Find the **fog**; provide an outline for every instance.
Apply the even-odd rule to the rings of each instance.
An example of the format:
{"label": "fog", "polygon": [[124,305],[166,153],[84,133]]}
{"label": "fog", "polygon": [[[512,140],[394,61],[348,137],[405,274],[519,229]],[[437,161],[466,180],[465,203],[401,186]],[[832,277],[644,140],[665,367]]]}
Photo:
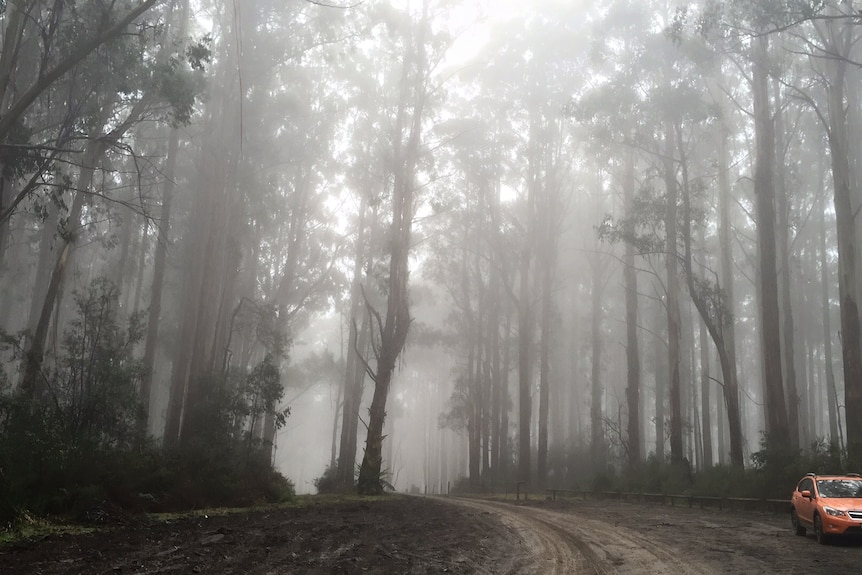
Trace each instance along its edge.
{"label": "fog", "polygon": [[[191,0],[77,3],[68,13],[49,1],[34,0],[1,8],[4,48],[0,56],[0,294],[0,423],[8,455],[25,445],[12,431],[44,430],[46,445],[69,439],[78,448],[139,453],[145,443],[192,461],[199,451],[247,469],[252,458],[283,473],[299,492],[511,490],[516,486],[591,487],[655,462],[692,472],[756,467],[778,452],[862,462],[862,277],[859,273],[860,139],[859,28],[850,2],[632,1],[625,0],[504,2],[376,0],[354,3],[289,0]],[[16,421],[19,399],[41,423]]]}

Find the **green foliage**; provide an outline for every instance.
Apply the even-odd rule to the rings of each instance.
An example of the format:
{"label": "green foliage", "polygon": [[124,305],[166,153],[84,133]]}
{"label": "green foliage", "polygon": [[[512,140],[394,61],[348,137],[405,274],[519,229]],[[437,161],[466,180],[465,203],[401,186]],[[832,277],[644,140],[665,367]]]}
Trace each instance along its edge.
{"label": "green foliage", "polygon": [[754,496],[750,479],[752,471],[747,471],[736,466],[718,466],[699,472],[695,476],[695,482],[691,489],[693,495],[705,496],[750,497]]}
{"label": "green foliage", "polygon": [[[77,312],[62,339],[63,347],[55,366],[46,373],[46,395],[33,398],[12,391],[6,371],[0,369],[0,523],[8,523],[30,514],[40,515],[57,514],[92,521],[91,509],[115,506],[134,511],[179,510],[207,506],[237,506],[291,499],[295,493],[292,484],[272,468],[268,452],[254,433],[247,431],[250,416],[274,412],[283,392],[272,358],[266,358],[232,388],[222,384],[223,393],[209,394],[195,415],[206,415],[206,433],[200,434],[178,451],[164,451],[139,433],[139,385],[141,365],[133,356],[133,349],[145,332],[139,316],[131,317],[122,328],[118,317],[118,289],[110,282],[101,278],[73,297]],[[20,339],[3,334],[0,338],[0,355],[5,361],[20,356]],[[287,412],[275,413],[276,425],[283,425]]]}
{"label": "green foliage", "polygon": [[469,477],[465,476],[461,476],[451,483],[451,493],[456,494],[466,494],[475,493],[476,489],[471,483]]}
{"label": "green foliage", "polygon": [[195,109],[196,98],[204,91],[204,79],[202,74],[206,66],[212,59],[211,47],[212,39],[208,35],[186,46],[185,59],[176,54],[172,55],[163,62],[154,66],[152,74],[160,98],[169,104],[171,112],[168,120],[174,126],[181,126],[189,124]]}
{"label": "green foliage", "polygon": [[[118,288],[106,280],[98,279],[85,292],[75,292],[74,299],[77,314],[62,338],[62,349],[55,367],[46,373],[46,397],[31,398],[0,389],[0,460],[2,491],[7,495],[0,514],[6,518],[21,505],[37,513],[74,509],[88,499],[101,474],[113,467],[113,458],[140,443],[136,428],[140,407],[137,388],[142,371],[140,363],[132,357],[132,348],[143,336],[143,328],[139,316],[131,318],[124,329],[119,328],[117,316]],[[13,339],[3,338],[7,348],[21,348]]]}
{"label": "green foliage", "polygon": [[63,423],[64,433],[106,446],[132,445],[140,407],[138,392],[138,384],[143,373],[141,363],[132,356],[133,348],[144,336],[143,312],[132,316],[123,330],[119,327],[117,317],[119,289],[108,280],[102,278],[94,281],[86,292],[74,294],[74,299],[78,314],[63,337],[64,352],[53,382],[50,386],[55,412],[52,416]]}
{"label": "green foliage", "polygon": [[615,485],[615,490],[648,493],[665,493],[678,494],[690,492],[695,479],[687,462],[673,464],[657,459],[653,453],[646,461],[629,470],[625,474],[621,475]]}
{"label": "green foliage", "polygon": [[258,448],[249,452],[245,443],[240,441],[218,444],[207,443],[196,438],[188,444],[161,454],[158,467],[151,468],[149,476],[145,477],[146,483],[141,486],[156,499],[151,509],[162,511],[175,511],[198,508],[250,506],[266,503],[291,501],[295,496],[295,491],[292,483],[274,470],[268,458],[268,451]]}
{"label": "green foliage", "polygon": [[337,466],[328,465],[323,474],[319,477],[314,479],[313,483],[319,494],[330,494],[340,492],[340,487],[338,479],[338,470]]}
{"label": "green foliage", "polygon": [[284,427],[291,408],[279,410],[278,405],[285,393],[280,380],[280,373],[271,355],[268,355],[248,373],[232,370],[225,376],[201,383],[203,393],[200,399],[190,407],[187,416],[190,422],[186,427],[198,442],[222,445],[238,442],[244,443],[249,453],[261,446],[259,431],[266,415],[273,416],[276,428]]}
{"label": "green foliage", "polygon": [[438,429],[450,429],[459,433],[465,433],[470,422],[472,411],[472,399],[468,376],[461,374],[456,376],[455,385],[447,404],[447,410],[438,415]]}
{"label": "green foliage", "polygon": [[253,421],[257,421],[263,414],[271,414],[275,419],[276,428],[281,429],[285,424],[290,412],[289,408],[282,411],[277,410],[278,405],[284,394],[284,390],[280,380],[280,372],[271,354],[267,354],[261,363],[254,367],[242,386],[241,391]]}
{"label": "green foliage", "polygon": [[212,59],[212,36],[208,34],[189,44],[186,49],[186,58],[191,68],[198,71],[204,71],[206,64],[210,63]]}
{"label": "green foliage", "polygon": [[694,473],[690,472],[686,464],[675,465],[657,460],[653,455],[645,462],[616,479],[609,477],[594,478],[592,486],[602,485],[606,491],[621,491],[645,493],[688,494],[699,496],[760,498],[786,498],[797,481],[807,472],[824,473],[838,473],[852,471],[844,466],[838,448],[823,441],[814,442],[806,452],[792,451],[776,451],[764,438],[760,450],[752,455],[752,466],[744,470],[734,466],[717,466]]}
{"label": "green foliage", "polygon": [[10,179],[20,178],[36,170],[43,161],[43,157],[39,150],[28,145],[32,137],[32,131],[18,120],[11,128],[6,138],[6,145],[0,146],[0,165],[2,165],[2,177]]}
{"label": "green foliage", "polygon": [[[698,31],[704,35],[742,30],[749,31],[775,31],[793,26],[816,17],[826,6],[826,0],[760,0],[754,3],[747,0],[710,0],[703,8],[698,16],[692,19]],[[674,22],[673,30],[681,31],[690,13],[686,12],[680,15]]]}
{"label": "green foliage", "polygon": [[664,228],[666,212],[666,200],[658,191],[651,187],[645,186],[636,195],[631,211],[633,215],[629,218],[621,218],[615,219],[608,214],[597,228],[599,238],[610,243],[624,242],[634,246],[638,254],[646,257],[653,255],[664,255],[667,250],[666,241],[664,235]]}
{"label": "green foliage", "polygon": [[[821,473],[838,473],[851,470],[844,468],[840,451],[835,444],[831,445],[824,441],[815,442],[807,451],[803,452],[775,446],[770,443],[768,436],[764,435],[761,441],[761,450],[752,454],[752,480],[755,496],[766,497],[785,497],[801,476],[808,472]],[[779,446],[785,442],[778,442]]]}

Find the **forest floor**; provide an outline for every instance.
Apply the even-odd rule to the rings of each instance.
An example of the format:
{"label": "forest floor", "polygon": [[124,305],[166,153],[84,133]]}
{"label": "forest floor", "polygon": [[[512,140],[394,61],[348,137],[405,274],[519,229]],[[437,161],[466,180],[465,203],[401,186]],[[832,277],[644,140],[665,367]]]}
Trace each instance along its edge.
{"label": "forest floor", "polygon": [[453,498],[391,496],[376,500],[335,501],[322,498],[301,506],[224,514],[214,513],[178,518],[132,518],[108,513],[105,527],[90,533],[50,535],[0,546],[0,573],[44,575],[67,574],[111,574],[214,573],[221,574],[352,573],[407,574],[444,573],[627,573],[636,574],[687,573],[856,573],[862,561],[862,540],[847,540],[819,546],[812,537],[795,537],[784,515],[692,509],[612,501],[508,501]]}

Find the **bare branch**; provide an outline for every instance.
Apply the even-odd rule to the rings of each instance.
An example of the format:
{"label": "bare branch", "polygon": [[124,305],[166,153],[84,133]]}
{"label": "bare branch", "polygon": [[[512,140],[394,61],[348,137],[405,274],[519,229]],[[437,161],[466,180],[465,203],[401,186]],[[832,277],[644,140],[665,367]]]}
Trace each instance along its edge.
{"label": "bare branch", "polygon": [[358,329],[355,318],[352,323],[352,328],[354,332],[354,351],[359,359],[362,363],[366,373],[376,385],[378,380],[376,372],[373,370],[361,351],[357,348],[358,336]]}

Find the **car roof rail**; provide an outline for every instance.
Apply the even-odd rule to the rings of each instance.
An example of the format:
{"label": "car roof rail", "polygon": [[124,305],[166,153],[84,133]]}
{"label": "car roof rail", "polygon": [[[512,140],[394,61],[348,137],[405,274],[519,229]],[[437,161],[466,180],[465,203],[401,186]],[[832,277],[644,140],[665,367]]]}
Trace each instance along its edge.
{"label": "car roof rail", "polygon": [[812,472],[809,472],[805,474],[805,477],[815,477],[816,475],[816,474]]}
{"label": "car roof rail", "polygon": [[846,475],[850,477],[860,477],[860,474],[858,473],[847,473]]}

